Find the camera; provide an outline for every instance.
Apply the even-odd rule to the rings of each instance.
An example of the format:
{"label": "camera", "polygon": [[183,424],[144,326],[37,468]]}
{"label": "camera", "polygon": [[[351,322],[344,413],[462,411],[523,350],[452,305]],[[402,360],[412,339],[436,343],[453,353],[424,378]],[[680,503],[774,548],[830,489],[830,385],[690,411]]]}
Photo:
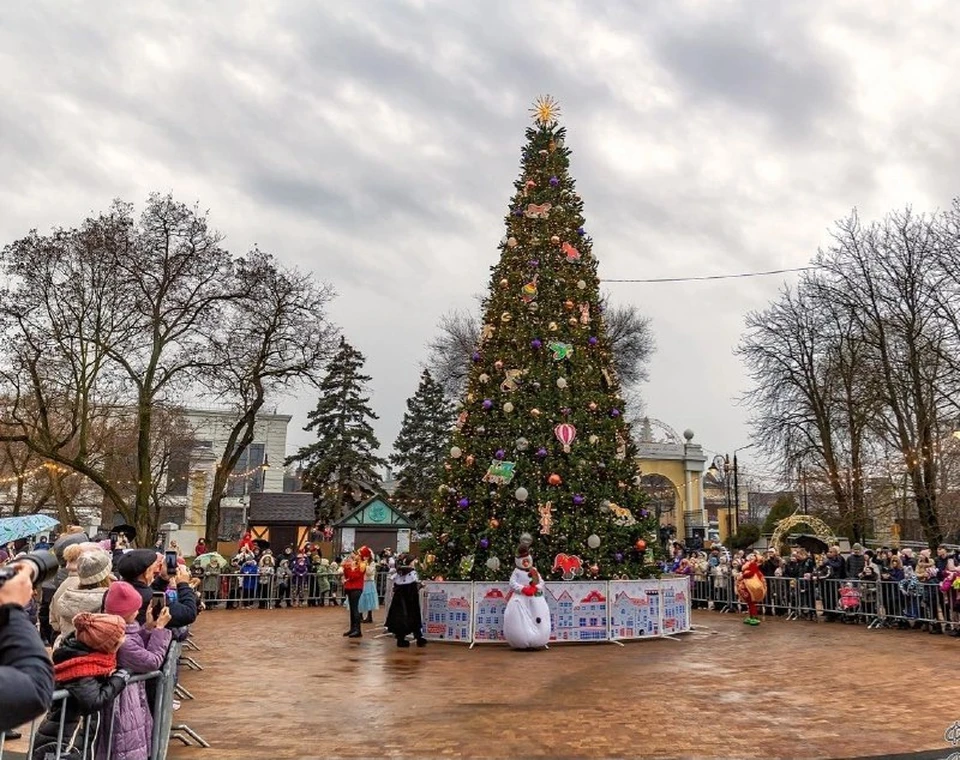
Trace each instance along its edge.
{"label": "camera", "polygon": [[29,568],[33,585],[37,587],[54,576],[59,569],[59,565],[56,555],[51,551],[44,550],[28,553],[18,558],[10,565],[0,568],[0,586],[17,575],[20,565],[25,565]]}

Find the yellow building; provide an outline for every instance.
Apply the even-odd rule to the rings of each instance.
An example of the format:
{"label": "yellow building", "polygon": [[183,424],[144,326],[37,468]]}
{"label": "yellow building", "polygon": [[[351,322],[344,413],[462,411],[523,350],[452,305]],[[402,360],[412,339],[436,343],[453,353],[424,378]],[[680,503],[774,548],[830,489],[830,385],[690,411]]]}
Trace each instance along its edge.
{"label": "yellow building", "polygon": [[[638,452],[638,464],[642,485],[650,501],[649,507],[659,518],[662,536],[665,540],[704,541],[714,537],[709,534],[710,523],[705,506],[703,487],[704,466],[707,460],[700,445],[693,442],[694,434],[691,430],[684,431],[683,439],[669,426],[655,419],[643,418],[636,433]],[[725,521],[720,520],[720,540],[726,540],[723,529]]]}

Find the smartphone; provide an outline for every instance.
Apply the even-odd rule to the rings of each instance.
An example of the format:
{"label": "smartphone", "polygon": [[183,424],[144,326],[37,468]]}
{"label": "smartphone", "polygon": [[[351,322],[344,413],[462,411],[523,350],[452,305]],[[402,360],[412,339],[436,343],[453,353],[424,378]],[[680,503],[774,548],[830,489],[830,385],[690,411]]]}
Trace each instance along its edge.
{"label": "smartphone", "polygon": [[111,547],[111,551],[115,551],[117,546],[118,534],[117,532],[109,532],[109,538]]}
{"label": "smartphone", "polygon": [[178,567],[178,553],[175,551],[165,551],[165,561],[166,571],[169,576],[176,575]]}
{"label": "smartphone", "polygon": [[166,605],[166,596],[165,592],[153,592],[152,596],[151,607],[153,619],[156,620]]}

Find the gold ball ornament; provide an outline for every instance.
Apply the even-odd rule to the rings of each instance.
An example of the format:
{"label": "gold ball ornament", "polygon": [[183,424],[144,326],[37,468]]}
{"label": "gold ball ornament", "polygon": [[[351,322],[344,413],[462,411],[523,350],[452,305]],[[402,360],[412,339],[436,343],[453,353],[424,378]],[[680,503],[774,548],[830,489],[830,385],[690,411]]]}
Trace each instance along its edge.
{"label": "gold ball ornament", "polygon": [[593,434],[591,435],[590,435],[588,440],[590,444],[595,445],[599,442],[599,438],[597,435]]}
{"label": "gold ball ornament", "polygon": [[468,402],[473,402],[475,397],[473,393],[468,393],[466,398]]}
{"label": "gold ball ornament", "polygon": [[511,322],[512,316],[510,312],[506,312],[506,311],[501,314],[501,321],[505,323]]}
{"label": "gold ball ornament", "polygon": [[551,238],[551,242],[554,244],[559,244],[560,240],[559,236],[555,235],[554,234]]}
{"label": "gold ball ornament", "polygon": [[575,317],[570,317],[568,321],[571,326],[575,326],[579,325],[579,320]]}
{"label": "gold ball ornament", "polygon": [[505,289],[509,287],[509,280],[506,278],[504,278],[500,280],[500,286]]}
{"label": "gold ball ornament", "polygon": [[537,418],[541,415],[541,411],[537,408],[533,408],[529,411],[532,417]]}
{"label": "gold ball ornament", "polygon": [[578,289],[582,290],[586,289],[587,285],[586,281],[582,279],[577,282],[577,285]]}
{"label": "gold ball ornament", "polygon": [[496,518],[491,518],[488,523],[490,528],[495,529],[499,527],[500,523],[498,519]]}
{"label": "gold ball ornament", "polygon": [[547,328],[551,331],[555,331],[559,328],[556,322],[550,322]]}
{"label": "gold ball ornament", "polygon": [[515,248],[518,244],[518,242],[516,238],[512,236],[507,239],[507,246],[511,248]]}

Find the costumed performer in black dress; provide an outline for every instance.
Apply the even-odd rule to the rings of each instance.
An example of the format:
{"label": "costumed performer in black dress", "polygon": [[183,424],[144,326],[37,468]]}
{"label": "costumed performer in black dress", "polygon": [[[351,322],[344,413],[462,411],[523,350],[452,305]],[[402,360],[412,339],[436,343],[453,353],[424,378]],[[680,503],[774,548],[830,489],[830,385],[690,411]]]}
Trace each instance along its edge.
{"label": "costumed performer in black dress", "polygon": [[425,646],[427,641],[423,636],[419,594],[420,585],[418,575],[415,568],[416,560],[408,553],[397,558],[396,567],[397,574],[394,583],[393,594],[385,624],[388,631],[396,637],[398,647],[405,648],[411,646],[406,637],[412,633],[419,647]]}

